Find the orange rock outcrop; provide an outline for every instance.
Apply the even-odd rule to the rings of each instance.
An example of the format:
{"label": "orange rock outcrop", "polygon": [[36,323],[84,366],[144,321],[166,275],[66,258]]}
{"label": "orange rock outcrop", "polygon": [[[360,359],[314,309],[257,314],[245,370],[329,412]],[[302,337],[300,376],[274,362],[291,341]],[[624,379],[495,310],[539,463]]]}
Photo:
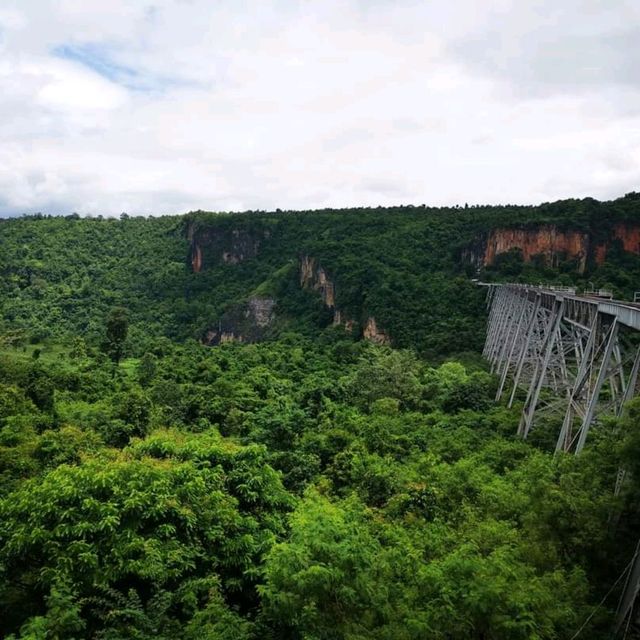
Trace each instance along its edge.
{"label": "orange rock outcrop", "polygon": [[522,252],[524,261],[529,262],[536,255],[544,255],[549,265],[556,266],[561,256],[579,259],[578,271],[583,272],[585,268],[589,247],[589,239],[588,234],[575,231],[559,231],[554,225],[544,225],[534,229],[498,229],[492,230],[487,240],[483,262],[485,266],[493,263],[497,255],[504,253],[514,248],[519,248]]}
{"label": "orange rock outcrop", "polygon": [[550,224],[527,228],[496,228],[476,239],[462,254],[462,259],[480,267],[493,264],[497,256],[514,249],[520,249],[525,262],[529,262],[536,256],[542,256],[547,265],[554,267],[565,259],[577,259],[577,270],[582,274],[590,261],[600,266],[605,260],[613,242],[620,241],[625,251],[640,255],[640,225],[631,223],[618,223],[609,231],[607,240],[596,242],[592,234],[579,230],[562,230]]}
{"label": "orange rock outcrop", "polygon": [[622,241],[624,250],[631,253],[640,254],[640,226],[636,225],[631,225],[620,223],[615,226],[614,231],[614,237]]}
{"label": "orange rock outcrop", "polygon": [[202,270],[202,250],[200,246],[196,243],[192,247],[192,268],[193,272],[198,273]]}

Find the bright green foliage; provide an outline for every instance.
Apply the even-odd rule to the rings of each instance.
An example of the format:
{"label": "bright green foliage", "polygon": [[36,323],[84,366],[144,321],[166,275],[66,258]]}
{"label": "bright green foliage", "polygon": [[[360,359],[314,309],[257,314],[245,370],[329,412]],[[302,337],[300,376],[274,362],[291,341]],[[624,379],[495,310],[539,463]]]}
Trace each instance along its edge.
{"label": "bright green foliage", "polygon": [[[525,443],[515,438],[520,408],[495,405],[496,377],[488,373],[478,353],[486,317],[482,291],[467,278],[474,272],[460,261],[461,252],[478,234],[499,225],[552,223],[609,237],[615,223],[637,219],[637,196],[611,202],[569,201],[536,207],[417,208],[230,215],[196,213],[184,218],[93,220],[36,217],[0,222],[0,636],[14,639],[299,640],[569,640],[590,615],[582,637],[608,639],[619,587],[596,609],[632,556],[640,526],[640,410],[634,401],[622,419],[605,421],[593,430],[581,456],[552,456],[541,433]],[[273,296],[276,319],[260,344],[228,343],[209,349],[198,340],[233,309],[243,324],[249,296]],[[336,325],[316,290],[300,289],[299,256],[312,256],[334,280],[336,305],[353,324],[353,334]],[[582,282],[571,264],[550,271],[539,260],[526,265],[516,251],[501,257],[482,277],[551,279]],[[590,264],[584,276],[628,291],[639,273],[637,259],[614,246],[601,268]],[[392,346],[377,346],[358,339],[370,316],[392,337]],[[202,243],[202,271],[189,269],[189,237]],[[229,242],[237,242],[245,253],[241,261],[222,258]],[[619,497],[613,489],[620,462],[628,473]]]}
{"label": "bright green foliage", "polygon": [[368,618],[376,618],[377,598],[386,594],[388,589],[380,581],[382,547],[369,531],[355,504],[343,509],[312,492],[292,517],[290,542],[275,547],[270,555],[266,568],[267,584],[262,590],[266,614],[282,624],[283,629],[297,630],[303,638],[309,635],[321,638],[341,636],[353,627],[364,632],[372,626]]}
{"label": "bright green foliage", "polygon": [[516,530],[505,523],[492,520],[476,524],[466,531],[467,540],[460,545],[457,532],[444,519],[382,522],[353,498],[337,505],[311,491],[292,517],[290,540],[271,549],[266,566],[267,584],[262,589],[265,616],[279,624],[278,637],[347,638],[438,638],[456,639],[492,637],[497,639],[548,638],[563,637],[565,628],[575,626],[579,618],[575,606],[585,595],[586,585],[584,575],[579,571],[546,570],[528,559],[525,545],[519,545]]}
{"label": "bright green foliage", "polygon": [[[158,604],[153,598],[167,598],[164,614],[186,622],[202,595],[199,581],[218,576],[231,598],[247,606],[256,577],[255,565],[283,529],[279,516],[288,503],[275,473],[261,462],[262,450],[231,448],[213,438],[185,438],[167,433],[135,445],[129,453],[70,466],[64,465],[23,486],[0,503],[0,563],[3,588],[0,592],[0,603],[40,613],[48,625],[59,624],[52,602],[56,602],[62,583],[69,603],[82,609],[81,626],[100,627],[102,600],[132,598],[136,607],[144,611]],[[73,619],[64,630],[68,635],[77,630],[78,621]]]}
{"label": "bright green foliage", "polygon": [[[347,341],[338,334],[322,343],[291,335],[280,341],[256,345],[231,344],[212,349],[194,343],[162,345],[153,359],[153,374],[140,387],[140,363],[114,365],[98,354],[80,359],[46,354],[35,365],[27,354],[9,355],[0,374],[0,461],[3,482],[0,503],[0,607],[4,610],[2,632],[18,637],[255,638],[569,638],[627,562],[636,536],[631,525],[614,538],[608,523],[618,505],[610,492],[617,471],[614,434],[603,430],[583,456],[557,458],[513,439],[519,413],[492,404],[495,380],[485,372],[452,361],[433,368],[412,353]],[[35,372],[53,388],[54,405],[39,410],[23,389]],[[608,605],[593,620],[590,638],[608,627]],[[630,452],[634,430],[626,427]]]}

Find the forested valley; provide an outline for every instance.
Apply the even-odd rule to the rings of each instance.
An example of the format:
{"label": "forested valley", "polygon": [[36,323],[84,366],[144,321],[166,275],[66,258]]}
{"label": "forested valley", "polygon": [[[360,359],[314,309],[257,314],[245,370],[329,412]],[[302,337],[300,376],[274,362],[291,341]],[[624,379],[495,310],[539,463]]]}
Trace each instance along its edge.
{"label": "forested valley", "polygon": [[[521,640],[609,638],[622,583],[618,579],[634,554],[640,520],[640,400],[631,401],[623,417],[601,422],[581,455],[555,454],[543,426],[527,442],[515,437],[524,393],[512,408],[494,401],[498,381],[480,355],[486,331],[485,291],[477,281],[553,282],[578,287],[608,287],[616,297],[629,299],[640,285],[640,257],[619,230],[640,227],[640,194],[630,194],[615,201],[569,200],[537,206],[408,207],[300,212],[191,213],[184,216],[98,218],[31,216],[0,221],[0,636],[16,640],[67,639],[330,640]],[[572,232],[591,244],[580,256],[560,251],[530,259],[516,246],[484,263],[469,257],[484,235],[496,229],[552,229],[555,235]],[[618,497],[613,490],[620,463],[631,477]]]}

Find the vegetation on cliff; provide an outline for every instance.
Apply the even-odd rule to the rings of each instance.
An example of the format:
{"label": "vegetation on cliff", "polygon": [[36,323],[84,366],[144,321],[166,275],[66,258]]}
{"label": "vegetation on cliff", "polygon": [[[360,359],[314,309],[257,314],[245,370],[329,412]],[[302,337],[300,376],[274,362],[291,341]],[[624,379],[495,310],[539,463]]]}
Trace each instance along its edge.
{"label": "vegetation on cliff", "polygon": [[[631,297],[640,279],[640,258],[615,237],[616,224],[640,224],[640,197],[633,193],[614,201],[572,200],[531,207],[518,206],[451,208],[408,207],[330,211],[227,214],[194,213],[184,217],[97,219],[31,217],[2,221],[0,229],[0,331],[20,331],[25,340],[61,339],[81,333],[90,343],[102,339],[105,317],[113,306],[126,307],[130,318],[129,352],[144,354],[147,340],[161,335],[173,339],[201,338],[255,295],[276,300],[275,323],[266,337],[291,329],[311,334],[334,321],[334,316],[316,292],[300,290],[300,259],[310,256],[331,280],[333,301],[343,323],[350,322],[358,338],[371,317],[397,347],[413,348],[430,358],[480,348],[484,323],[482,293],[468,279],[475,274],[490,279],[549,281],[586,286],[610,286],[619,297]],[[544,224],[588,234],[593,244],[610,243],[604,262],[589,261],[583,273],[577,271],[579,259],[558,255],[552,265],[541,256],[525,263],[517,249],[499,255],[479,275],[467,254],[490,230],[503,227],[533,228]]]}

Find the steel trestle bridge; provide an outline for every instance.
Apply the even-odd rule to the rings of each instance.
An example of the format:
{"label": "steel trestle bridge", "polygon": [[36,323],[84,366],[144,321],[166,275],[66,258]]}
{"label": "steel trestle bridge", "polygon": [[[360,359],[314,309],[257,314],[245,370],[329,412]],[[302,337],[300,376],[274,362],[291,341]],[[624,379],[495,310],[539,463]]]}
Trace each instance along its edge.
{"label": "steel trestle bridge", "polygon": [[[577,295],[573,288],[516,284],[499,284],[477,283],[488,288],[487,301],[489,312],[487,335],[483,355],[491,364],[491,371],[500,377],[496,400],[508,397],[508,406],[512,406],[518,394],[525,399],[518,429],[519,436],[526,438],[538,423],[546,422],[557,429],[556,451],[579,453],[584,447],[590,430],[604,415],[620,416],[626,402],[638,394],[638,375],[640,367],[640,304],[604,299],[587,294]],[[640,590],[640,541],[629,567],[617,613],[616,633],[638,616],[636,604]],[[615,493],[619,492],[625,479],[625,472],[621,469],[616,480]]]}
{"label": "steel trestle bridge", "polygon": [[625,403],[636,395],[640,363],[640,305],[575,294],[575,289],[517,284],[481,284],[488,287],[487,299],[489,310],[488,331],[483,355],[490,361],[492,372],[500,376],[496,401],[508,393],[508,405],[513,406],[519,388],[526,396],[518,432],[525,439],[544,415],[561,421],[555,451],[573,451],[577,454],[583,449],[591,426],[605,414],[619,416]]}

